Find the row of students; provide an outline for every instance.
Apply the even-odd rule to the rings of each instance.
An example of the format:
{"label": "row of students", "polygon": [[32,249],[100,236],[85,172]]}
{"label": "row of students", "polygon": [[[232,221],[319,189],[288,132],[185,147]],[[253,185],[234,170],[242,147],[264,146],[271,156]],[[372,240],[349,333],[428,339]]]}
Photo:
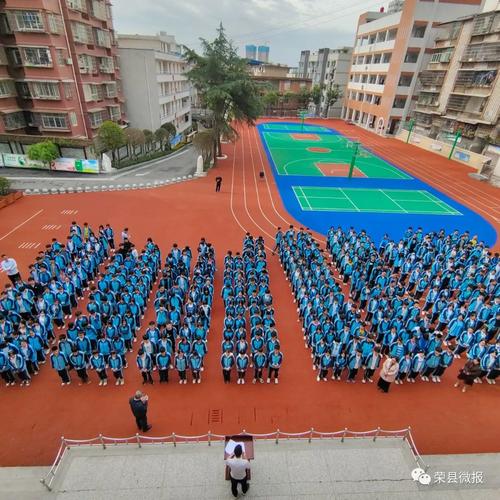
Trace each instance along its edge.
{"label": "row of students", "polygon": [[167,256],[154,302],[156,314],[156,321],[151,322],[143,337],[136,361],[137,366],[143,378],[143,383],[154,383],[152,372],[158,370],[160,383],[169,382],[169,370],[175,368],[179,375],[179,383],[183,384],[187,383],[187,372],[192,371],[193,383],[201,383],[201,373],[204,369],[203,364],[204,358],[207,353],[207,336],[209,331],[213,296],[213,286],[215,270],[215,250],[211,244],[202,238],[198,246],[198,256],[190,277],[192,253],[188,246],[181,250],[175,243]]}
{"label": "row of students", "polygon": [[[63,328],[83,297],[83,293],[98,272],[100,266],[108,257],[110,245],[104,226],[97,236],[86,223],[83,228],[73,222],[70,228],[66,245],[59,242],[56,238],[39,253],[34,264],[29,266],[29,276],[27,282],[19,281],[13,285],[8,284],[0,297],[0,373],[7,386],[15,385],[17,377],[23,386],[29,386],[33,375],[37,375],[41,364],[45,364],[45,356],[48,351],[50,342],[55,342],[55,330]],[[113,229],[108,225],[108,234]]]}
{"label": "row of students", "polygon": [[[243,374],[249,368],[256,368],[253,384],[258,381],[263,382],[262,371],[268,364],[276,349],[281,354],[279,363],[281,367],[282,356],[274,316],[273,299],[269,287],[269,275],[267,271],[267,260],[264,241],[262,237],[255,238],[249,233],[245,234],[242,253],[228,251],[224,260],[224,268],[223,283],[221,294],[225,308],[225,315],[221,348],[222,354],[220,359],[224,382],[229,384],[231,371],[235,366],[238,373]],[[245,384],[245,376],[238,376],[237,384]],[[279,366],[273,379],[278,383]],[[250,334],[250,344],[247,340],[248,330]]]}
{"label": "row of students", "polygon": [[[358,267],[353,266],[355,279],[366,280],[359,293],[353,289],[351,298],[344,298],[341,285],[336,281],[328,258],[309,234],[301,229],[298,233],[291,226],[286,233],[278,231],[276,243],[284,269],[290,279],[303,323],[305,346],[311,348],[316,367],[323,352],[330,349],[334,339],[340,346],[340,351],[345,350],[347,359],[353,355],[357,346],[363,344],[363,358],[372,353],[378,344],[383,355],[396,354],[399,360],[408,352],[411,359],[421,350],[424,356],[431,356],[436,347],[444,350],[447,367],[453,360],[449,348],[458,356],[465,350],[469,356],[482,357],[487,350],[500,354],[500,344],[487,343],[498,336],[498,324],[491,321],[487,324],[474,323],[474,310],[467,319],[474,334],[465,339],[469,341],[468,346],[457,351],[453,345],[443,344],[446,328],[439,316],[426,315],[422,317],[420,303],[407,292],[399,277],[378,254],[376,249],[364,232],[359,235],[352,230],[341,239],[338,230],[328,244],[334,256],[334,262],[339,261],[337,252],[354,253],[353,259],[361,259],[365,266],[356,279]],[[499,265],[496,257],[491,258],[482,250],[477,258],[469,255],[474,249],[463,242],[460,259],[452,252],[454,257],[471,265],[471,269],[465,272],[461,268],[460,273],[465,274],[466,288],[471,287],[470,278],[474,269],[472,263],[480,261],[491,270],[479,274],[491,276],[488,284],[493,294],[486,299],[491,311],[498,318],[498,289],[491,268],[498,274]],[[494,355],[483,362],[489,364],[490,380],[494,381],[498,361],[493,361]],[[467,307],[471,302],[459,303],[457,317],[461,320],[467,316]],[[365,317],[363,308],[369,305],[368,292],[374,295],[369,299],[378,302],[377,307],[368,311]],[[424,380],[440,381],[440,374],[424,374]],[[412,250],[418,252],[419,245],[408,243]],[[424,237],[428,247],[433,238]],[[335,358],[339,346],[330,355]],[[436,279],[448,280],[438,274]],[[447,246],[435,243],[441,249]],[[348,270],[349,277],[354,273]],[[447,238],[440,236],[439,241]],[[448,270],[453,267],[449,262]],[[360,308],[356,303],[359,299]]]}

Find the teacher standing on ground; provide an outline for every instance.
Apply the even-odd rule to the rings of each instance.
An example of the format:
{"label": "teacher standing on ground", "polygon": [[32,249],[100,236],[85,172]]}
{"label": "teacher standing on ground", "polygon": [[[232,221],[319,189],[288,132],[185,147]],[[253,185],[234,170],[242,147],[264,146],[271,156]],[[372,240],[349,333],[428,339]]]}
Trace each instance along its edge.
{"label": "teacher standing on ground", "polygon": [[225,461],[230,470],[231,490],[234,497],[238,497],[238,484],[241,484],[243,496],[245,495],[250,486],[247,482],[247,472],[250,468],[250,462],[246,458],[241,445],[237,445],[234,450],[234,454]]}
{"label": "teacher standing on ground", "polygon": [[394,382],[399,370],[399,363],[395,357],[390,356],[383,364],[382,368],[380,372],[380,377],[377,384],[378,385],[378,389],[386,393],[389,391],[390,386],[392,382]]}
{"label": "teacher standing on ground", "polygon": [[133,414],[136,419],[137,426],[140,431],[146,432],[150,430],[152,426],[148,424],[147,418],[148,402],[148,396],[144,394],[138,390],[132,398],[130,398],[129,403]]}

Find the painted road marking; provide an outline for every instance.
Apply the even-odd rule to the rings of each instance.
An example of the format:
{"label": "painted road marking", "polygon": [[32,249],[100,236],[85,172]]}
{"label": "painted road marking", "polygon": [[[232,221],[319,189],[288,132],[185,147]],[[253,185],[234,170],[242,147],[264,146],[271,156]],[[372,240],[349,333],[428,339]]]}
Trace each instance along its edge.
{"label": "painted road marking", "polygon": [[62,227],[61,225],[51,224],[47,224],[42,226],[42,230],[58,230]]}
{"label": "painted road marking", "polygon": [[33,215],[4,235],[0,238],[0,242],[19,228],[37,216],[42,212],[43,212],[43,209],[41,209]]}
{"label": "painted road marking", "polygon": [[35,249],[39,247],[41,243],[37,242],[23,242],[17,247],[20,249]]}
{"label": "painted road marking", "polygon": [[78,213],[78,210],[65,209],[60,212],[63,215],[74,215]]}

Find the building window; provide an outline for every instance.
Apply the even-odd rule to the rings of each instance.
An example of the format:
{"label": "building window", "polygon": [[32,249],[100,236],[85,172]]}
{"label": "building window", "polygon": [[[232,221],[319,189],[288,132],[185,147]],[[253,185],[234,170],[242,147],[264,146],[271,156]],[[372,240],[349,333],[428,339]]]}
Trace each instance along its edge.
{"label": "building window", "polygon": [[403,109],[405,107],[406,101],[406,97],[396,97],[394,100],[393,104],[393,108],[399,109]]}
{"label": "building window", "polygon": [[30,82],[31,92],[32,97],[36,99],[50,99],[55,100],[60,99],[59,87],[57,82]]}
{"label": "building window", "polygon": [[41,14],[39,11],[22,10],[24,11],[16,11],[8,12],[9,23],[11,27],[14,31],[22,31],[26,32],[39,31],[44,31],[45,29]]}
{"label": "building window", "polygon": [[93,0],[91,3],[91,11],[93,16],[101,20],[106,20],[106,14],[105,1]]}
{"label": "building window", "polygon": [[121,110],[119,105],[115,106],[110,106],[108,107],[110,119],[115,122],[120,120],[121,118]]}
{"label": "building window", "polygon": [[6,51],[7,58],[10,64],[14,65],[15,66],[22,66],[23,63],[20,51],[18,48],[7,48]]}
{"label": "building window", "polygon": [[406,54],[404,61],[406,63],[416,63],[418,59],[419,53],[420,52],[414,51],[408,51]]}
{"label": "building window", "polygon": [[6,130],[13,130],[23,128],[26,126],[26,121],[23,112],[19,111],[19,112],[10,113],[3,115],[4,126]]}
{"label": "building window", "polygon": [[373,104],[378,105],[380,105],[381,101],[381,96],[375,95],[374,94]]}
{"label": "building window", "polygon": [[101,72],[106,73],[113,73],[114,71],[114,67],[113,58],[111,57],[99,57],[99,68]]}
{"label": "building window", "polygon": [[75,112],[71,112],[69,113],[70,121],[71,125],[73,126],[77,126],[77,117]]}
{"label": "building window", "polygon": [[391,59],[391,53],[384,53],[382,58],[382,62],[383,64],[387,64],[390,63]]}
{"label": "building window", "polygon": [[115,82],[108,82],[110,83],[105,83],[106,97],[109,98],[115,98],[117,95],[117,87]]}
{"label": "building window", "polygon": [[375,54],[373,57],[372,63],[375,64],[380,64],[380,63],[382,59],[382,54]]}
{"label": "building window", "polygon": [[67,116],[66,114],[54,114],[56,113],[50,114],[40,114],[41,123],[41,127],[45,129],[68,129]]}
{"label": "building window", "polygon": [[86,24],[74,22],[70,25],[72,26],[73,38],[76,43],[87,44],[93,44],[94,42],[92,34],[92,28]]}
{"label": "building window", "polygon": [[111,47],[110,35],[109,32],[99,29],[95,29],[95,36],[96,44],[99,46],[109,48]]}
{"label": "building window", "polygon": [[107,118],[107,116],[104,111],[97,111],[95,112],[89,112],[88,114],[90,122],[92,128],[97,128],[102,125],[102,124]]}
{"label": "building window", "polygon": [[412,30],[411,36],[414,38],[424,38],[427,24],[423,25],[415,23]]}
{"label": "building window", "polygon": [[73,98],[73,83],[67,82],[64,83],[64,88],[65,98],[68,99],[68,100]]}
{"label": "building window", "polygon": [[69,9],[75,10],[86,13],[87,11],[86,4],[86,0],[66,0],[66,3]]}
{"label": "building window", "polygon": [[446,63],[450,61],[453,52],[453,48],[446,48],[446,49],[439,51],[433,53],[431,57],[430,63]]}
{"label": "building window", "polygon": [[15,95],[15,89],[12,80],[0,80],[0,97],[9,97]]}
{"label": "building window", "polygon": [[26,66],[31,66],[48,67],[52,66],[52,61],[50,51],[48,48],[30,47],[22,47],[22,52],[24,64]]}
{"label": "building window", "polygon": [[52,33],[58,34],[62,32],[62,21],[60,16],[52,14],[48,14],[47,19],[48,19],[49,31]]}
{"label": "building window", "polygon": [[97,73],[97,59],[93,56],[86,54],[80,54],[78,57],[79,68],[81,73],[86,73],[84,74],[93,73]]}
{"label": "building window", "polygon": [[410,86],[412,81],[413,75],[401,75],[398,84],[398,86],[404,87],[408,87]]}

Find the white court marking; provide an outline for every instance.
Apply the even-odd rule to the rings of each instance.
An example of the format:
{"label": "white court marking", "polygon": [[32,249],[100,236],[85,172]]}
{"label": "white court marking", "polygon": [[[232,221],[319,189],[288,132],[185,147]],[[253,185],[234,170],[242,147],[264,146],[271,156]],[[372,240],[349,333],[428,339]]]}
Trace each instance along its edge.
{"label": "white court marking", "polygon": [[20,249],[35,249],[39,247],[41,243],[37,242],[23,242],[17,247]]}
{"label": "white court marking", "polygon": [[51,224],[47,224],[42,226],[42,230],[58,230],[62,227],[61,225]]}
{"label": "white court marking", "polygon": [[41,209],[33,215],[15,227],[10,231],[1,237],[0,240],[1,241],[28,222],[38,215],[43,212],[43,209]]}
{"label": "white court marking", "polygon": [[60,212],[63,215],[76,215],[78,212],[78,210],[70,209],[65,209]]}

